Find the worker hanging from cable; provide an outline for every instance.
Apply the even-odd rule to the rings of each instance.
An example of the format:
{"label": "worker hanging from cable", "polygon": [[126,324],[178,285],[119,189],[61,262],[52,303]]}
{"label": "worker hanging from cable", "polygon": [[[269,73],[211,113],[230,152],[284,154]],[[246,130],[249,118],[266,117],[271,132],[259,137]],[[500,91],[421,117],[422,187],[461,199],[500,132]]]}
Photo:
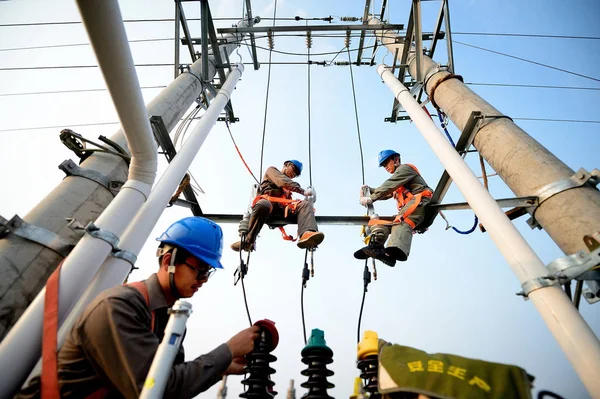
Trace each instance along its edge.
{"label": "worker hanging from cable", "polygon": [[[256,239],[262,227],[270,215],[286,218],[292,213],[297,215],[298,231],[298,248],[311,249],[319,245],[324,240],[324,234],[318,231],[313,205],[316,195],[315,189],[309,186],[305,189],[291,179],[300,176],[303,167],[301,162],[294,160],[287,160],[280,171],[272,166],[267,169],[258,190],[258,194],[253,202],[249,223],[249,228],[244,241],[236,242],[230,246],[235,251],[242,249],[249,252],[254,249]],[[298,193],[305,196],[304,200],[292,199],[292,192]],[[284,239],[294,241],[296,240],[282,230]]]}
{"label": "worker hanging from cable", "polygon": [[[409,256],[413,232],[424,232],[420,225],[425,220],[425,209],[431,198],[433,193],[415,166],[410,164],[401,164],[400,154],[393,150],[382,150],[378,156],[379,166],[385,168],[392,176],[376,189],[365,186],[360,188],[368,187],[371,192],[370,196],[361,196],[360,205],[367,206],[378,200],[385,200],[393,197],[397,200],[398,214],[393,222],[382,221],[373,219],[369,222],[371,233],[367,246],[355,252],[353,257],[360,259],[374,258],[389,266],[394,266],[396,261],[406,261]],[[388,246],[384,248],[385,243],[391,233],[391,237]]]}

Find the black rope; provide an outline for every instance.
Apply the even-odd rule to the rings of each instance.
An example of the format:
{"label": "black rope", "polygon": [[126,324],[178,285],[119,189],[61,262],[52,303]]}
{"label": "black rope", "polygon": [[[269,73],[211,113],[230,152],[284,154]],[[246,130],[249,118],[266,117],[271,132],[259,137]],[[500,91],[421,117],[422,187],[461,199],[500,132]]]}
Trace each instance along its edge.
{"label": "black rope", "polygon": [[359,146],[360,152],[361,161],[362,183],[365,186],[365,181],[364,160],[363,151],[361,138],[359,121],[355,91],[355,86],[354,82],[352,66],[352,62],[349,48],[347,47],[347,51],[348,57],[350,64],[349,63],[350,70],[352,89],[355,115]]}
{"label": "black rope", "polygon": [[304,289],[309,278],[309,273],[307,261],[308,253],[308,248],[305,253],[304,266],[302,274],[301,300],[301,309],[302,323],[304,340],[304,344],[307,345],[307,340],[305,320],[304,311],[304,303],[303,299],[304,295]]}
{"label": "black rope", "polygon": [[361,304],[358,321],[357,332],[357,343],[361,342],[360,341],[360,330],[365,299],[366,296],[368,283],[370,282],[370,272],[368,269],[368,259],[366,259],[365,262],[365,268],[363,272],[364,286],[362,299]]}
{"label": "black rope", "polygon": [[307,72],[308,80],[308,101],[307,105],[308,111],[308,154],[309,176],[309,182],[312,187],[312,173],[311,150],[311,77],[310,70],[311,66],[310,59],[310,46],[308,49],[308,68],[307,66],[308,74]]}
{"label": "black rope", "polygon": [[241,237],[240,246],[240,253],[239,251],[240,265],[239,270],[240,274],[240,278],[242,287],[245,306],[250,326],[253,325],[250,314],[249,309],[246,293],[244,282],[244,279],[247,272],[247,268],[249,263],[250,253],[249,251],[247,261],[248,262],[244,263],[243,258],[243,250],[245,242],[245,234]]}
{"label": "black rope", "polygon": [[[268,72],[266,92],[265,105],[263,128],[261,148],[260,167],[258,176],[262,178],[264,154],[264,147],[266,132],[266,127],[268,107],[269,92],[270,86],[271,72],[272,62],[271,64],[272,56],[272,49],[269,49],[269,57]],[[275,0],[274,7],[273,22],[273,26],[275,26],[275,22],[277,6],[277,0]]]}
{"label": "black rope", "polygon": [[253,325],[250,314],[247,300],[244,282],[244,276],[241,277],[241,282],[243,293],[245,305],[246,310],[248,318],[251,327]]}

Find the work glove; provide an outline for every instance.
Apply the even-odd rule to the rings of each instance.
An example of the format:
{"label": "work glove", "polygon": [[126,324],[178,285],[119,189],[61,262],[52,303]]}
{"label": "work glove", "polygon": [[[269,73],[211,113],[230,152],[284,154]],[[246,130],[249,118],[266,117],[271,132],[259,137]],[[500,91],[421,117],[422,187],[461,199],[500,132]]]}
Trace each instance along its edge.
{"label": "work glove", "polygon": [[312,186],[308,186],[304,191],[304,196],[308,199],[314,203],[316,202],[316,191]]}
{"label": "work glove", "polygon": [[360,189],[360,197],[367,196],[370,194],[370,187],[367,185],[362,185]]}
{"label": "work glove", "polygon": [[373,204],[373,200],[369,197],[361,197],[359,202],[360,202],[361,205],[366,206],[371,205]]}

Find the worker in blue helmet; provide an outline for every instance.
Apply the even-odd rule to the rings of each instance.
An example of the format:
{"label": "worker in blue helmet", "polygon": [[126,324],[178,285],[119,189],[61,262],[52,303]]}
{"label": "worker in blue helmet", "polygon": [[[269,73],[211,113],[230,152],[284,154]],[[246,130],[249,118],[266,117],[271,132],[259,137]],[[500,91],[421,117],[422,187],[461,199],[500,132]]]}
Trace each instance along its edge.
{"label": "worker in blue helmet", "polygon": [[[238,253],[241,249],[249,252],[254,249],[256,239],[269,215],[285,218],[290,213],[297,214],[298,232],[298,247],[310,249],[319,245],[324,239],[324,234],[319,232],[315,218],[313,203],[316,197],[315,189],[309,186],[304,190],[300,184],[292,180],[301,175],[303,166],[300,161],[292,159],[284,162],[281,171],[272,166],[267,169],[258,190],[258,194],[253,202],[249,222],[249,226],[243,245],[240,240],[232,244],[231,248]],[[302,194],[306,199],[300,201],[292,199],[292,193]],[[284,239],[291,239],[291,237],[284,233]]]}
{"label": "worker in blue helmet", "polygon": [[[222,269],[221,259],[223,243],[223,234],[221,228],[210,220],[199,217],[187,217],[174,223],[157,239],[160,243],[157,253],[159,269],[146,280],[119,286],[104,291],[88,305],[74,325],[58,354],[58,382],[59,390],[54,397],[138,398],[142,389],[159,344],[163,337],[169,317],[169,309],[177,299],[192,297],[209,279],[217,269]],[[173,363],[163,397],[195,397],[212,386],[226,374],[242,374],[245,370],[243,357],[253,350],[255,341],[259,336],[259,327],[253,326],[240,332],[208,353],[185,363],[182,345]],[[35,377],[15,398],[40,398],[40,390],[49,391],[44,378]]]}
{"label": "worker in blue helmet", "polygon": [[[421,224],[425,218],[425,209],[432,196],[433,192],[427,184],[416,167],[411,164],[402,164],[400,154],[393,150],[389,149],[379,152],[378,157],[379,166],[384,168],[392,176],[375,189],[364,185],[363,188],[369,188],[370,196],[361,196],[360,205],[367,206],[378,200],[385,200],[393,197],[397,203],[398,214],[393,223],[372,225],[370,238],[367,246],[355,252],[354,256],[358,259],[366,259],[370,257],[377,259],[390,266],[394,266],[396,261],[406,261],[409,255],[414,231],[420,231]],[[388,247],[384,246],[389,237]]]}

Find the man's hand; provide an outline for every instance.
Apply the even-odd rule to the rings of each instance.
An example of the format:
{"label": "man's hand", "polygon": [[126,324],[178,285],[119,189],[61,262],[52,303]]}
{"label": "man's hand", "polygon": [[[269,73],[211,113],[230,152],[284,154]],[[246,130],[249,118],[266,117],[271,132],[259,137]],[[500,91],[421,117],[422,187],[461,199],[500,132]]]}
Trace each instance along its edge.
{"label": "man's hand", "polygon": [[260,329],[258,326],[253,326],[241,331],[230,339],[227,344],[232,354],[232,358],[234,359],[238,357],[244,356],[249,353],[254,349],[254,341],[259,337],[259,333]]}
{"label": "man's hand", "polygon": [[360,202],[361,205],[366,206],[371,205],[373,204],[373,200],[369,197],[361,197],[359,202]]}
{"label": "man's hand", "polygon": [[224,373],[224,375],[230,375],[232,374],[237,375],[244,374],[246,371],[246,366],[247,362],[245,358],[246,357],[235,357],[227,369]]}
{"label": "man's hand", "polygon": [[314,203],[316,202],[316,191],[311,185],[304,190],[304,196],[308,199],[310,196],[310,200]]}

